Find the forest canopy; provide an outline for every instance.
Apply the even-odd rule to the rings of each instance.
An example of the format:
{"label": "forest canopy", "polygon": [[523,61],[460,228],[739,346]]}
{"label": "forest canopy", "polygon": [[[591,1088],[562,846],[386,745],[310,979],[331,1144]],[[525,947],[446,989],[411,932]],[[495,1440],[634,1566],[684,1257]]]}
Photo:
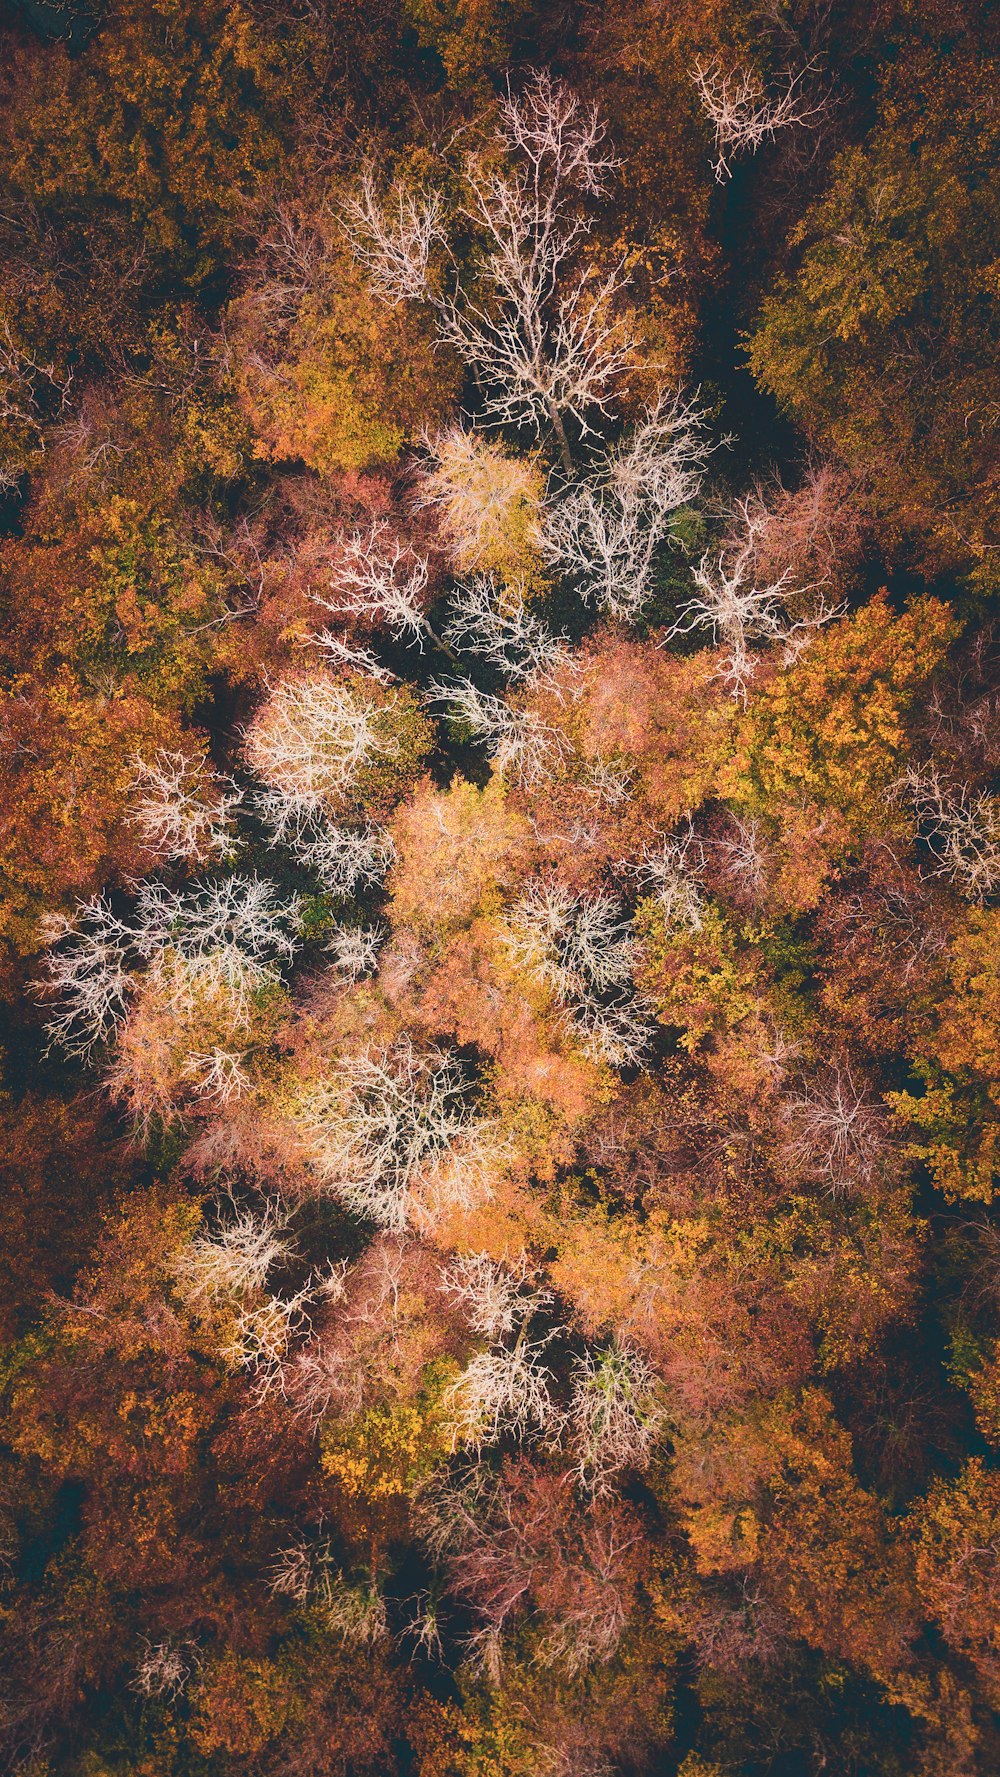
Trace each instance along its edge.
{"label": "forest canopy", "polygon": [[0,18],[0,1180],[0,1746],[16,1777],[986,1777],[1000,1769],[1000,410],[999,14],[982,0],[182,0],[18,0]]}

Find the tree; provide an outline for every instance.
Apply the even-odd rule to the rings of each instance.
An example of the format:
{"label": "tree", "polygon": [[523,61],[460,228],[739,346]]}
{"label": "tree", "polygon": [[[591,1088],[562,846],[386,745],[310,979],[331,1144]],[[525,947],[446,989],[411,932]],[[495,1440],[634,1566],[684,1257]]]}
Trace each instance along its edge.
{"label": "tree", "polygon": [[727,649],[720,670],[733,696],[745,702],[756,664],[751,653],[751,643],[781,643],[784,665],[792,664],[810,643],[821,626],[842,613],[843,607],[832,608],[822,599],[798,618],[788,615],[788,605],[805,599],[815,587],[796,585],[794,568],[788,567],[770,584],[758,586],[754,569],[760,542],[769,525],[769,515],[744,500],[733,517],[743,535],[737,535],[712,563],[707,552],[692,572],[697,596],[686,602],[668,635],[688,634],[697,629],[709,630],[713,642]]}
{"label": "tree", "polygon": [[242,800],[241,792],[231,782],[227,785],[212,780],[189,754],[160,748],[150,763],[138,758],[131,788],[135,800],[131,818],[145,847],[165,861],[202,865],[214,857],[230,858],[234,849],[232,811]]}
{"label": "tree", "polygon": [[432,509],[461,573],[499,574],[506,583],[537,570],[542,540],[541,508],[544,485],[540,467],[529,458],[511,455],[496,441],[456,425],[434,438],[426,438],[430,461],[418,471],[417,496],[420,505]]}
{"label": "tree", "polygon": [[985,586],[992,584],[988,539],[995,524],[990,471],[994,418],[986,383],[997,343],[994,306],[982,300],[984,268],[993,261],[997,222],[991,167],[996,153],[996,121],[975,95],[993,89],[997,70],[988,48],[970,33],[959,50],[932,40],[888,61],[880,82],[877,120],[865,139],[843,149],[831,166],[829,183],[792,232],[793,265],[765,299],[749,345],[754,374],[815,436],[823,438],[871,488],[887,536],[913,536],[926,561],[978,567]]}
{"label": "tree", "polygon": [[972,1457],[954,1480],[936,1479],[926,1499],[915,1508],[911,1520],[916,1547],[917,1576],[923,1600],[951,1645],[972,1661],[984,1681],[988,1696],[995,1699],[1000,1685],[1000,1651],[997,1644],[997,1610],[1000,1581],[1000,1546],[997,1539],[1000,1520],[1000,1476],[979,1457]]}
{"label": "tree", "polygon": [[770,98],[754,70],[725,72],[721,64],[705,65],[697,63],[691,74],[703,109],[714,130],[717,159],[714,168],[716,180],[722,183],[731,176],[730,158],[742,153],[754,153],[781,130],[809,123],[815,125],[826,108],[826,98],[811,101],[804,87],[813,65],[784,75],[783,90],[778,97]]}
{"label": "tree", "polygon": [[635,620],[653,592],[652,573],[657,549],[670,537],[672,520],[699,492],[710,447],[702,429],[704,414],[679,395],[661,397],[620,444],[598,456],[590,466],[587,478],[556,487],[546,509],[543,548],[550,562],[576,579],[582,598],[614,616]]}
{"label": "tree", "polygon": [[477,243],[473,278],[453,291],[430,277],[431,251],[443,241],[441,196],[434,190],[415,198],[397,187],[387,203],[379,202],[370,173],[345,214],[357,254],[377,289],[392,303],[419,295],[434,306],[442,339],[474,368],[481,385],[484,414],[494,423],[554,431],[566,473],[573,467],[566,424],[571,418],[586,435],[595,411],[603,412],[630,362],[633,343],[615,308],[623,285],[619,267],[602,274],[586,262],[582,250],[592,226],[583,201],[601,194],[614,161],[603,147],[604,127],[570,90],[544,72],[537,74],[519,98],[509,92],[501,101],[491,151],[468,155],[464,170],[467,200],[460,213]]}
{"label": "tree", "polygon": [[244,752],[248,764],[267,787],[259,803],[280,839],[315,825],[325,815],[379,808],[394,799],[414,779],[429,745],[429,727],[409,693],[401,690],[383,690],[356,678],[343,682],[327,674],[315,673],[280,680],[254,718],[245,733]]}
{"label": "tree", "polygon": [[321,474],[356,469],[392,457],[427,424],[447,420],[455,400],[459,365],[447,350],[434,352],[431,329],[417,307],[373,308],[360,269],[343,234],[322,170],[305,168],[300,178],[300,191],[283,196],[262,220],[258,253],[245,274],[244,288],[231,305],[233,372],[241,404],[256,434],[258,455],[271,461],[301,460]]}
{"label": "tree", "polygon": [[336,1073],[306,1085],[296,1114],[311,1165],[322,1186],[334,1191],[352,1211],[390,1230],[401,1230],[412,1215],[421,1194],[441,1187],[447,1197],[472,1200],[487,1191],[490,1160],[495,1158],[488,1123],[470,1103],[469,1082],[457,1058],[443,1051],[421,1053],[406,1036],[389,1048],[341,1056]]}

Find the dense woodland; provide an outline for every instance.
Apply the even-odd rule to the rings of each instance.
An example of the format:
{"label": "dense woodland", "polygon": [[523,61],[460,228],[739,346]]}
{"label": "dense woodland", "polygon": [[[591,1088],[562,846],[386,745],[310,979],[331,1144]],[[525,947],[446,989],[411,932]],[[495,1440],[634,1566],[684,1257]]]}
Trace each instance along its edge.
{"label": "dense woodland", "polygon": [[22,0],[0,27],[0,913],[4,1064],[0,1212],[0,1723],[4,1768],[27,1777],[980,1777],[1000,1770],[1000,486],[1000,13],[980,0]]}

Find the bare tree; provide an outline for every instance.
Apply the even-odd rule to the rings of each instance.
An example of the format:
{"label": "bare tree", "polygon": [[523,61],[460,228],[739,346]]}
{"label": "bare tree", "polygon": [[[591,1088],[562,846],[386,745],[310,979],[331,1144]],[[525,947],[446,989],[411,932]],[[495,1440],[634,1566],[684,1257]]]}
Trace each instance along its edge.
{"label": "bare tree", "polygon": [[296,1248],[288,1233],[289,1214],[277,1200],[269,1199],[258,1209],[232,1207],[233,1213],[213,1231],[204,1228],[179,1250],[172,1264],[173,1275],[183,1298],[192,1308],[201,1308],[221,1298],[237,1298],[262,1291],[271,1269],[289,1260]]}
{"label": "bare tree", "polygon": [[322,1616],[328,1627],[346,1643],[369,1647],[383,1639],[388,1633],[385,1601],[374,1579],[348,1580],[336,1561],[329,1538],[323,1538],[311,1543],[301,1537],[278,1555],[273,1565],[270,1586],[272,1593],[288,1597],[301,1607],[308,1607]]}
{"label": "bare tree", "polygon": [[468,728],[474,738],[486,743],[488,753],[501,775],[510,776],[523,787],[536,784],[552,774],[569,752],[569,743],[559,731],[532,710],[513,707],[500,698],[482,691],[469,680],[433,681],[429,689],[435,701],[444,706],[452,718]]}
{"label": "bare tree", "polygon": [[522,583],[499,584],[492,574],[478,574],[454,590],[444,635],[457,651],[478,655],[515,683],[539,683],[551,675],[571,670],[575,660],[567,637],[553,634],[527,604]]}
{"label": "bare tree", "polygon": [[637,946],[621,904],[607,893],[589,897],[574,894],[558,883],[535,883],[508,913],[504,938],[511,957],[537,982],[547,987],[566,1014],[568,1022],[592,1058],[620,1068],[636,1064],[649,1044],[649,1028],[646,1005],[635,996],[631,977]]}
{"label": "bare tree", "polygon": [[754,816],[740,816],[730,813],[727,830],[724,835],[711,839],[712,849],[721,862],[723,871],[738,892],[744,893],[752,904],[760,904],[767,886],[767,857],[762,823]]}
{"label": "bare tree", "polygon": [[232,815],[243,799],[240,790],[228,779],[209,778],[199,763],[183,752],[160,748],[150,762],[137,758],[130,792],[135,799],[130,816],[144,844],[165,860],[196,865],[231,857],[235,848]]}
{"label": "bare tree", "polygon": [[710,630],[713,642],[720,643],[728,652],[720,670],[734,697],[744,700],[756,667],[752,651],[754,644],[782,644],[784,665],[792,663],[812,640],[820,627],[842,613],[843,606],[829,606],[822,598],[806,616],[791,618],[787,609],[791,599],[801,599],[817,588],[797,585],[793,567],[786,568],[777,579],[766,585],[757,585],[754,568],[759,539],[768,522],[768,515],[748,498],[739,502],[733,517],[740,532],[725,544],[714,560],[706,553],[692,573],[698,595],[687,602],[668,633],[670,637],[700,629]]}
{"label": "bare tree", "polygon": [[435,248],[445,246],[443,194],[435,190],[414,190],[397,181],[385,197],[378,197],[372,168],[364,172],[358,196],[344,203],[343,220],[356,257],[366,270],[372,287],[393,307],[405,300],[428,300],[431,296],[431,262]]}
{"label": "bare tree", "polygon": [[656,1378],[642,1354],[629,1342],[616,1339],[604,1348],[587,1350],[574,1364],[572,1392],[568,1417],[581,1483],[592,1493],[607,1492],[615,1475],[625,1468],[642,1469],[647,1465],[666,1416]]}
{"label": "bare tree", "polygon": [[298,1118],[315,1174],[353,1211],[389,1229],[402,1230],[414,1210],[416,1189],[444,1179],[457,1196],[482,1192],[494,1153],[488,1124],[471,1103],[467,1076],[455,1057],[444,1050],[418,1051],[405,1034],[392,1047],[340,1058],[335,1073],[315,1081],[305,1094]]}
{"label": "bare tree", "polygon": [[689,824],[681,834],[665,837],[655,844],[645,846],[636,870],[640,878],[652,891],[662,910],[668,929],[687,928],[693,931],[700,931],[704,925],[705,907],[703,880],[705,862],[704,847]]}
{"label": "bare tree", "polygon": [[548,561],[577,580],[582,599],[618,617],[634,620],[650,597],[655,553],[669,533],[671,519],[678,510],[695,498],[701,486],[710,445],[702,429],[703,414],[677,394],[662,396],[640,425],[618,445],[596,458],[586,479],[554,488],[545,511],[543,549]]}
{"label": "bare tree", "polygon": [[141,884],[136,900],[132,939],[137,953],[148,961],[171,951],[190,958],[241,954],[247,961],[278,958],[291,961],[301,939],[301,900],[297,895],[282,901],[275,884],[256,875],[237,875],[175,891],[156,881]]}
{"label": "bare tree", "polygon": [[437,287],[430,274],[431,252],[442,238],[440,193],[409,196],[397,186],[387,201],[377,200],[370,175],[363,180],[360,198],[345,212],[348,231],[375,287],[392,302],[419,295],[435,306],[441,335],[475,371],[482,390],[484,417],[493,423],[553,429],[567,473],[572,465],[566,423],[570,415],[585,433],[595,410],[605,412],[612,389],[632,360],[633,343],[615,311],[623,281],[619,266],[602,275],[582,261],[582,248],[593,227],[584,202],[600,194],[615,162],[604,146],[605,128],[568,88],[542,71],[518,98],[510,93],[501,101],[495,137],[486,151],[466,157],[463,219],[478,246],[469,289]]}
{"label": "bare tree", "polygon": [[46,1023],[47,1036],[69,1054],[88,1060],[94,1049],[112,1041],[125,1018],[135,985],[133,930],[115,914],[109,901],[102,896],[78,907],[74,918],[61,914],[49,915],[42,932],[48,947],[45,962],[46,978],[41,991],[59,1000],[61,1009]]}
{"label": "bare tree", "polygon": [[[281,901],[273,884],[256,876],[233,876],[180,891],[158,883],[142,883],[131,920],[121,919],[104,896],[79,906],[72,920],[60,915],[48,921],[45,992],[59,997],[62,1007],[45,1029],[70,1054],[87,1058],[94,1048],[119,1036],[144,973],[151,977],[160,996],[178,1016],[188,1015],[207,999],[224,993],[234,1027],[246,1024],[256,995],[282,978],[277,965],[294,957],[300,934],[300,900]],[[193,1077],[202,1080],[201,1090],[212,1094],[234,1078],[221,1050],[200,1058]]]}
{"label": "bare tree", "polygon": [[721,64],[696,64],[691,74],[705,113],[714,129],[716,150],[715,177],[721,184],[732,175],[731,159],[742,153],[753,153],[784,129],[797,125],[815,124],[828,107],[828,98],[810,99],[804,90],[804,84],[817,65],[813,60],[795,74],[785,73],[782,92],[771,98],[758,75],[752,71],[725,72]]}
{"label": "bare tree", "polygon": [[343,542],[332,578],[333,601],[314,596],[312,602],[336,616],[353,616],[387,627],[397,642],[407,638],[420,645],[429,628],[421,599],[428,585],[429,567],[426,559],[398,541],[386,520],[374,519],[368,533],[356,532]]}
{"label": "bare tree", "polygon": [[895,787],[896,793],[909,799],[935,861],[934,873],[952,882],[969,900],[981,905],[1000,888],[1000,799],[983,790],[974,791],[965,784],[946,781],[934,765],[909,768]]}
{"label": "bare tree", "polygon": [[307,639],[309,644],[322,648],[331,667],[336,671],[361,674],[384,686],[396,682],[396,675],[382,664],[371,649],[352,644],[341,635],[325,628]]}
{"label": "bare tree", "polygon": [[305,817],[318,815],[350,791],[360,770],[373,758],[386,752],[388,743],[379,733],[376,705],[370,697],[325,675],[315,675],[281,681],[246,730],[244,752],[248,764],[273,793],[271,820],[284,808],[284,821],[292,828]]}
{"label": "bare tree", "polygon": [[543,1335],[533,1341],[526,1336],[526,1319],[513,1347],[499,1346],[477,1354],[447,1392],[446,1399],[453,1416],[452,1434],[455,1447],[460,1443],[478,1452],[507,1435],[519,1440],[554,1429],[558,1415],[550,1387],[553,1375],[540,1359],[552,1335]]}
{"label": "bare tree", "polygon": [[889,1151],[885,1110],[871,1099],[846,1066],[831,1064],[814,1080],[806,1082],[798,1094],[788,1096],[781,1111],[783,1134],[780,1146],[785,1157],[804,1176],[819,1184],[835,1197],[856,1195],[880,1176]]}
{"label": "bare tree", "polygon": [[183,1693],[195,1669],[192,1644],[186,1641],[167,1640],[154,1644],[144,1637],[145,1651],[137,1666],[131,1688],[143,1697],[162,1699],[171,1702]]}
{"label": "bare tree", "polygon": [[502,1264],[484,1253],[471,1253],[454,1257],[442,1279],[440,1288],[455,1302],[467,1319],[472,1329],[493,1341],[511,1334],[528,1318],[551,1301],[550,1292],[533,1287],[532,1268],[523,1253],[515,1264]]}
{"label": "bare tree", "polygon": [[300,864],[315,874],[327,893],[347,900],[360,889],[381,883],[396,857],[395,844],[386,829],[370,821],[356,826],[334,826],[313,809],[291,801],[284,793],[266,790],[255,794],[254,806],[271,828],[277,841],[290,849]]}
{"label": "bare tree", "polygon": [[347,980],[353,982],[377,971],[379,954],[386,933],[377,927],[363,927],[339,925],[329,930],[324,947],[331,957],[333,969]]}

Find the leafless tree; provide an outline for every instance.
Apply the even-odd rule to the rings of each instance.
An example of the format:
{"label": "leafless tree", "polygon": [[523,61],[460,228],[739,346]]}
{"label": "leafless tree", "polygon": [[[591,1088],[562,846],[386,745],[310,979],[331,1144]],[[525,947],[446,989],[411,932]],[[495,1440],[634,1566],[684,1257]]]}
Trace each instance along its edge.
{"label": "leafless tree", "polygon": [[301,1537],[276,1557],[270,1584],[272,1593],[289,1597],[297,1604],[315,1610],[344,1643],[368,1647],[385,1638],[388,1632],[385,1601],[373,1578],[349,1580],[336,1562],[329,1539],[323,1538],[311,1543]]}
{"label": "leafless tree", "polygon": [[451,717],[468,728],[475,739],[485,742],[489,756],[501,774],[526,787],[536,784],[552,774],[569,752],[569,745],[562,733],[532,710],[514,707],[500,698],[479,689],[470,680],[432,681],[429,689],[435,701],[444,707]]}
{"label": "leafless tree", "polygon": [[294,896],[282,901],[274,883],[258,876],[238,874],[176,892],[157,882],[143,882],[136,897],[133,941],[139,954],[148,960],[172,950],[188,958],[238,952],[248,959],[279,958],[289,962],[294,956],[301,938],[301,898]]}
{"label": "leafless tree", "polygon": [[377,927],[363,927],[339,925],[330,929],[325,941],[325,949],[331,957],[333,969],[348,981],[355,981],[376,972],[380,948],[386,934]]}
{"label": "leafless tree", "polygon": [[646,845],[636,869],[641,881],[651,889],[662,910],[668,929],[687,928],[696,932],[703,928],[706,907],[703,889],[705,862],[704,847],[689,824],[681,833],[663,838],[654,845]]}
{"label": "leafless tree", "polygon": [[616,1339],[604,1348],[588,1349],[575,1363],[568,1419],[580,1481],[591,1493],[607,1492],[615,1476],[624,1468],[642,1469],[647,1465],[666,1416],[656,1378],[645,1358],[630,1342]]}
{"label": "leafless tree", "polygon": [[381,663],[372,650],[352,643],[328,627],[307,638],[308,644],[321,647],[332,670],[365,675],[380,685],[390,685],[396,681],[396,675]]}
{"label": "leafless tree", "polygon": [[385,197],[378,196],[373,170],[369,167],[362,176],[359,194],[344,204],[343,218],[355,255],[366,270],[372,287],[393,307],[405,300],[427,300],[431,295],[431,261],[436,248],[445,247],[444,198],[437,190],[414,190],[397,181]]}
{"label": "leafless tree", "polygon": [[783,78],[783,89],[775,98],[768,95],[762,81],[755,72],[734,70],[727,74],[721,64],[696,64],[691,74],[705,113],[714,129],[716,153],[715,175],[720,184],[732,175],[731,159],[742,153],[753,153],[782,130],[797,125],[816,124],[828,107],[828,98],[810,99],[803,87],[816,66],[814,60],[794,74],[786,73]]}
{"label": "leafless tree", "polygon": [[144,1638],[146,1650],[139,1662],[132,1683],[132,1688],[141,1696],[172,1701],[183,1693],[195,1669],[192,1644],[185,1641],[166,1640],[155,1644]]}
{"label": "leafless tree", "polygon": [[554,1429],[558,1414],[550,1386],[552,1374],[540,1359],[549,1342],[550,1334],[532,1340],[526,1335],[527,1319],[513,1346],[496,1346],[474,1356],[445,1396],[453,1418],[453,1442],[478,1451],[507,1435],[520,1440]]}
{"label": "leafless tree", "polygon": [[457,651],[479,655],[514,683],[541,682],[549,676],[571,670],[574,658],[567,637],[553,634],[545,623],[529,608],[521,583],[499,585],[492,574],[479,574],[457,587],[451,598],[451,611],[443,633]]}
{"label": "leafless tree", "polygon": [[631,973],[637,953],[635,940],[621,904],[612,895],[581,896],[556,883],[536,882],[512,908],[507,916],[504,941],[514,961],[540,984],[548,988],[587,1052],[595,1059],[619,1068],[634,1065],[641,1057],[650,1041],[646,1006],[635,996]]}
{"label": "leafless tree", "polygon": [[160,748],[151,761],[136,759],[131,791],[134,801],[130,816],[144,844],[165,860],[195,865],[231,857],[235,848],[232,815],[243,798],[233,781],[211,777],[186,753]]}
{"label": "leafless tree", "polygon": [[237,1298],[262,1292],[271,1269],[289,1260],[295,1249],[288,1231],[289,1214],[277,1200],[269,1199],[258,1209],[233,1207],[233,1212],[213,1231],[204,1228],[179,1250],[173,1263],[173,1274],[184,1300],[196,1309],[222,1298]]}
{"label": "leafless tree", "polygon": [[208,1052],[193,1051],[188,1055],[182,1071],[183,1077],[190,1082],[195,1096],[204,1101],[224,1105],[239,1097],[249,1088],[251,1081],[245,1065],[246,1057],[242,1051],[215,1046]]}
{"label": "leafless tree", "polygon": [[48,916],[42,932],[48,946],[45,962],[46,977],[42,991],[58,1000],[60,1009],[46,1024],[47,1036],[67,1053],[87,1060],[95,1049],[112,1041],[125,1018],[135,985],[133,935],[131,928],[116,916],[109,901],[103,896],[79,906],[74,917],[58,914]]}
{"label": "leafless tree", "polygon": [[796,1170],[836,1197],[856,1195],[879,1179],[890,1150],[885,1112],[855,1080],[849,1068],[833,1063],[786,1098],[781,1114],[782,1131],[780,1149]]}
{"label": "leafless tree", "polygon": [[703,413],[679,394],[664,394],[638,427],[619,444],[595,458],[585,479],[567,484],[554,482],[544,516],[543,550],[551,564],[577,579],[581,598],[616,616],[634,620],[651,595],[654,554],[668,535],[672,516],[696,497],[701,486],[710,445],[703,428]]}
{"label": "leafless tree", "polygon": [[395,858],[395,846],[388,831],[372,822],[350,827],[333,825],[315,812],[292,808],[283,794],[264,791],[255,796],[254,805],[271,827],[277,840],[288,847],[302,866],[314,873],[328,893],[347,900],[361,888],[372,886],[383,880]]}
{"label": "leafless tree", "polygon": [[455,1195],[481,1193],[492,1154],[488,1123],[470,1103],[468,1078],[455,1057],[442,1050],[419,1051],[405,1035],[390,1048],[369,1050],[340,1058],[335,1073],[315,1081],[305,1093],[299,1119],[312,1165],[319,1179],[339,1196],[349,1209],[389,1229],[402,1230],[414,1210],[416,1188],[445,1179]]}
{"label": "leafless tree", "polygon": [[601,275],[583,261],[582,249],[592,227],[585,201],[599,195],[615,162],[604,146],[605,128],[566,86],[542,71],[518,97],[510,93],[501,101],[495,137],[484,152],[466,157],[462,219],[478,246],[470,288],[436,282],[431,275],[431,255],[443,236],[441,195],[435,191],[410,196],[397,186],[386,201],[377,199],[370,175],[344,217],[356,251],[374,285],[391,302],[419,295],[435,306],[441,335],[474,369],[482,391],[484,417],[491,422],[554,431],[567,473],[572,465],[566,423],[570,415],[586,433],[595,410],[606,412],[611,392],[632,359],[633,343],[615,310],[623,282],[619,266]]}
{"label": "leafless tree", "polygon": [[385,625],[396,640],[410,639],[420,647],[428,627],[422,601],[429,579],[428,561],[398,540],[386,520],[374,519],[368,532],[355,532],[343,542],[337,558],[331,583],[334,599],[314,597],[312,602],[334,615],[360,617],[373,624]]}
{"label": "leafless tree", "polygon": [[730,814],[726,831],[711,840],[712,849],[720,861],[725,874],[737,891],[743,893],[752,904],[759,904],[764,895],[767,884],[767,860],[764,835],[761,822],[754,816],[738,816]]}
{"label": "leafless tree", "polygon": [[362,767],[385,750],[388,743],[379,734],[376,704],[368,697],[326,675],[312,675],[281,681],[246,730],[244,752],[248,764],[273,793],[272,822],[283,807],[286,825],[293,827],[305,817],[319,815],[349,791]]}
{"label": "leafless tree", "polygon": [[798,586],[794,569],[788,566],[774,582],[759,586],[754,570],[759,539],[769,517],[748,498],[739,502],[733,517],[738,530],[714,559],[707,552],[692,573],[698,595],[688,601],[668,633],[670,637],[705,628],[727,651],[721,672],[734,697],[744,700],[757,666],[752,651],[755,644],[781,644],[784,665],[794,661],[823,625],[842,613],[842,606],[829,606],[822,597],[805,616],[791,617],[787,606],[815,591],[815,586]]}
{"label": "leafless tree", "polygon": [[[153,882],[141,884],[131,921],[119,917],[103,896],[78,907],[75,917],[57,916],[48,921],[45,993],[58,997],[62,1007],[46,1027],[51,1038],[69,1052],[87,1058],[97,1046],[118,1037],[144,972],[154,981],[159,994],[181,1016],[212,995],[226,994],[234,1027],[246,1022],[255,995],[280,979],[278,963],[293,958],[299,941],[300,901],[281,901],[273,884],[256,876],[235,876],[178,892]],[[228,1080],[236,1084],[222,1050],[200,1058],[194,1074],[204,1092],[218,1092]]]}
{"label": "leafless tree", "polygon": [[531,1316],[551,1301],[550,1292],[534,1287],[532,1269],[524,1253],[514,1264],[502,1264],[484,1253],[471,1253],[454,1257],[444,1275],[440,1287],[458,1306],[473,1330],[494,1341],[512,1334]]}
{"label": "leafless tree", "polygon": [[1000,799],[983,790],[975,791],[963,783],[948,782],[934,765],[909,768],[895,786],[896,794],[909,800],[935,860],[934,874],[947,878],[967,898],[980,906],[1000,889]]}

